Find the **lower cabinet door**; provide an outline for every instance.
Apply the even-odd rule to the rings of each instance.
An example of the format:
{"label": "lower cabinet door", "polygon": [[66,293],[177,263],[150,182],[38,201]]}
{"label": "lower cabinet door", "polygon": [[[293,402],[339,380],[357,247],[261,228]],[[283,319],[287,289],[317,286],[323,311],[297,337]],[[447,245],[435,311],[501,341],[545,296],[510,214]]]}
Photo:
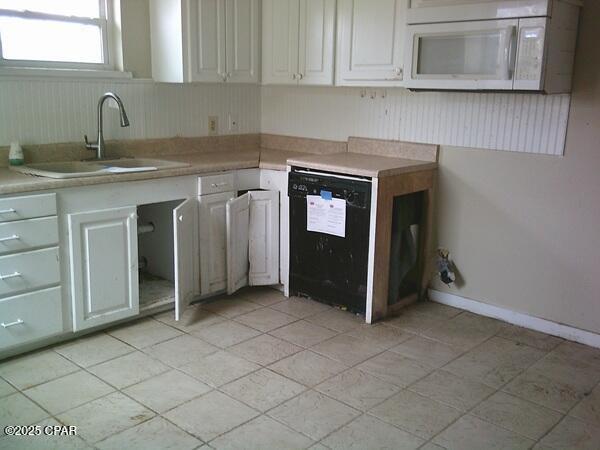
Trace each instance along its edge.
{"label": "lower cabinet door", "polygon": [[228,201],[226,205],[227,243],[227,291],[230,295],[245,286],[273,285],[279,282],[279,191],[261,190],[263,191],[250,191],[239,197]]}
{"label": "lower cabinet door", "polygon": [[0,299],[0,351],[7,349],[14,346],[21,345],[58,334],[63,331],[61,287],[53,287],[47,289],[30,292],[16,296]]}
{"label": "lower cabinet door", "polygon": [[226,220],[226,205],[229,200],[235,197],[234,191],[216,194],[199,196],[199,202],[200,272],[200,283],[201,295],[205,296],[223,291],[227,289]]}
{"label": "lower cabinet door", "polygon": [[175,320],[180,320],[186,307],[193,301],[198,283],[197,241],[194,237],[198,229],[198,202],[196,198],[186,200],[173,210],[174,249],[175,289]]}
{"label": "lower cabinet door", "polygon": [[71,293],[73,308],[73,325],[75,332],[139,314],[138,256],[137,241],[137,216],[135,207],[120,208],[71,214],[69,216],[70,261]]}

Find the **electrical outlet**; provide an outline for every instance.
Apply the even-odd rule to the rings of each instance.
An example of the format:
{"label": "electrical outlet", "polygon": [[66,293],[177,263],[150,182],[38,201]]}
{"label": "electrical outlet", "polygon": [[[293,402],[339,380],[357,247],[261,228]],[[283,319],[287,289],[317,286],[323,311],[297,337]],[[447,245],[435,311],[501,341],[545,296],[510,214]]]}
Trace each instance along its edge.
{"label": "electrical outlet", "polygon": [[239,125],[238,121],[237,114],[232,114],[231,112],[228,116],[228,128],[230,132],[235,132],[239,130]]}
{"label": "electrical outlet", "polygon": [[208,134],[212,136],[213,135],[217,135],[218,133],[218,117],[216,116],[209,116],[208,119]]}

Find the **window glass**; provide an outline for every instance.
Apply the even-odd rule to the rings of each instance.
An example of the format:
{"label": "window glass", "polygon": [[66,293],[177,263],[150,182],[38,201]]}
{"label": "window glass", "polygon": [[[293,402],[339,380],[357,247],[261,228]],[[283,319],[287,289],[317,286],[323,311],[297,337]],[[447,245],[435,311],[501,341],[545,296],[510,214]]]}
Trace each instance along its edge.
{"label": "window glass", "polygon": [[99,0],[0,0],[0,9],[7,9],[17,11],[30,11],[57,15],[74,16],[96,18],[100,17]]}
{"label": "window glass", "polygon": [[96,63],[103,63],[103,51],[102,34],[99,26],[67,22],[25,19],[0,16],[0,33],[2,44],[2,57],[7,60],[45,61],[58,62]]}

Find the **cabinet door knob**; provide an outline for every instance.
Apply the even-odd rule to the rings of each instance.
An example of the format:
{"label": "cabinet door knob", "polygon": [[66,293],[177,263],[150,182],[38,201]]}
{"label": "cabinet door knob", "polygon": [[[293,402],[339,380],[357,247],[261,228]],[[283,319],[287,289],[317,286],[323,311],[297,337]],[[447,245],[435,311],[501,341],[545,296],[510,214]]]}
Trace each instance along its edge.
{"label": "cabinet door knob", "polygon": [[301,73],[298,74],[298,79],[301,80],[303,79],[304,75]]}
{"label": "cabinet door knob", "polygon": [[183,222],[184,217],[182,216],[184,215],[180,215],[178,218],[179,222]]}
{"label": "cabinet door knob", "polygon": [[292,79],[296,80],[298,75],[299,74],[293,73],[292,75]]}
{"label": "cabinet door knob", "polygon": [[403,69],[399,67],[397,67],[396,69],[395,67],[395,72],[397,77],[400,78],[402,78],[403,74]]}

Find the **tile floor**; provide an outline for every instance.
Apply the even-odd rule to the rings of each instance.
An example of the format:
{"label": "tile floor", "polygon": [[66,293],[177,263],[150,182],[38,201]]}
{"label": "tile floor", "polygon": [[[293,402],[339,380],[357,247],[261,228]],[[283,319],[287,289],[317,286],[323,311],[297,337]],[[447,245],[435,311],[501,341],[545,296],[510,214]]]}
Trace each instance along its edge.
{"label": "tile floor", "polygon": [[0,363],[0,429],[13,424],[77,425],[77,437],[0,437],[0,449],[261,449],[503,449],[600,449],[600,351],[428,301],[411,307],[399,316],[373,326],[364,325],[361,318],[305,299],[284,299],[277,291],[256,288],[226,299],[188,309],[181,323],[174,322],[171,311]]}

